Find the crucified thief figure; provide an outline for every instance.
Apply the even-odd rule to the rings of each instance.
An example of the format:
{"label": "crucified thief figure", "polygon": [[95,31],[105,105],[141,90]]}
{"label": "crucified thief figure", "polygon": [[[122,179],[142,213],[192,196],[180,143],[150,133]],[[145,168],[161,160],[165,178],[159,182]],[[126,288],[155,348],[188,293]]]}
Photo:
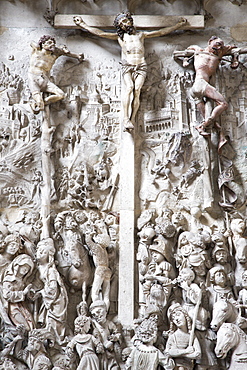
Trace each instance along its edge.
{"label": "crucified thief figure", "polygon": [[[221,126],[214,121],[228,108],[228,104],[226,100],[209,82],[210,78],[215,74],[223,56],[229,53],[232,49],[237,47],[234,45],[224,45],[224,42],[216,36],[212,36],[208,42],[208,46],[204,49],[194,44],[186,49],[194,51],[194,66],[196,74],[195,80],[191,90],[191,94],[195,101],[200,112],[204,118],[204,122],[195,127],[201,136],[208,136],[211,134],[206,131],[207,127],[214,123],[220,131],[220,146],[223,146],[227,141],[222,131]],[[204,99],[205,97],[213,100],[216,104],[209,117],[205,119],[205,103]],[[238,62],[235,54],[230,65],[233,68],[237,68]],[[184,66],[187,66],[187,61],[185,60]]]}
{"label": "crucified thief figure", "polygon": [[89,26],[78,16],[73,17],[76,25],[88,31],[93,34],[101,37],[118,41],[122,49],[122,73],[125,86],[125,91],[122,102],[123,108],[123,119],[124,131],[130,131],[134,129],[134,125],[137,112],[139,108],[140,100],[140,93],[146,77],[147,71],[147,66],[144,55],[144,39],[166,35],[182,27],[187,22],[185,18],[180,18],[178,22],[173,26],[162,28],[158,30],[145,32],[137,32],[134,26],[132,15],[128,12],[124,12],[117,15],[114,21],[114,25],[117,29],[117,33],[105,32],[97,28]]}
{"label": "crucified thief figure", "polygon": [[[62,90],[51,81],[50,76],[50,72],[57,58],[62,55],[70,57],[76,58],[80,61],[84,60],[83,59],[83,54],[79,54],[71,53],[65,45],[60,48],[56,47],[56,43],[55,38],[48,35],[43,35],[40,39],[37,44],[33,42],[31,43],[32,51],[30,62],[30,66],[28,75],[29,79],[29,85],[32,95],[33,101],[31,104],[33,111],[37,114],[40,110],[44,110],[44,105],[56,102],[64,98],[65,94]],[[43,92],[49,93],[49,95],[43,99]]]}

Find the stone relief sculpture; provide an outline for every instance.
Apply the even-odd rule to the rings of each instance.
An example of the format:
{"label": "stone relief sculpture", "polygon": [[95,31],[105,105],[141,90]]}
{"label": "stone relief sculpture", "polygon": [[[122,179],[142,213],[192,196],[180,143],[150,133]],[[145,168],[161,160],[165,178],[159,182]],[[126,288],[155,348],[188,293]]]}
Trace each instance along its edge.
{"label": "stone relief sculpture", "polygon": [[123,100],[123,118],[124,130],[133,130],[137,113],[139,108],[140,100],[140,95],[141,89],[144,83],[147,71],[147,67],[144,55],[144,39],[147,38],[163,36],[168,34],[180,28],[186,23],[186,19],[181,19],[176,25],[155,31],[145,32],[137,32],[134,26],[132,15],[128,12],[117,15],[114,21],[114,25],[117,29],[117,34],[103,31],[94,27],[89,27],[80,17],[76,16],[73,18],[75,23],[82,28],[98,36],[118,41],[122,49],[123,59],[121,63],[122,65],[122,73],[125,86],[125,97]]}
{"label": "stone relief sculpture", "polygon": [[[29,84],[32,95],[33,100],[32,107],[34,113],[38,113],[39,111],[44,109],[44,105],[56,102],[64,98],[64,92],[60,88],[50,81],[50,72],[53,65],[58,57],[62,55],[65,55],[76,58],[80,61],[84,58],[82,54],[78,55],[70,52],[66,46],[59,48],[55,46],[56,42],[54,38],[48,35],[44,35],[38,42],[37,44],[33,42],[31,45],[32,51],[30,62],[29,77]],[[45,92],[51,95],[45,97],[41,94]]]}
{"label": "stone relief sculpture", "polygon": [[[149,369],[186,370],[244,369],[246,365],[247,301],[246,228],[246,171],[245,167],[246,111],[246,74],[244,48],[225,45],[221,39],[230,38],[226,30],[218,30],[218,36],[211,38],[206,48],[193,45],[184,52],[177,52],[185,61],[186,70],[171,60],[172,50],[209,35],[209,31],[201,30],[195,35],[184,32],[171,35],[171,39],[146,42],[144,51],[144,39],[167,34],[182,27],[186,22],[183,17],[176,25],[156,30],[136,31],[130,12],[117,14],[114,24],[117,28],[117,34],[86,25],[83,15],[74,17],[73,23],[95,35],[118,41],[122,49],[123,99],[121,108],[120,71],[114,57],[103,53],[103,42],[89,36],[81,47],[76,31],[55,31],[57,35],[86,50],[85,65],[72,68],[66,58],[57,60],[61,55],[83,60],[82,54],[70,53],[66,47],[57,48],[52,36],[43,36],[37,44],[32,44],[33,50],[28,71],[26,59],[14,62],[11,58],[0,65],[0,365],[3,370]],[[119,166],[122,144],[127,138],[135,153],[135,198],[133,247],[134,265],[123,265],[122,255],[129,253],[127,238],[118,239],[128,221],[121,213],[119,198],[124,180],[130,181],[128,157],[124,169]],[[121,321],[119,291],[131,296],[134,302],[133,319],[126,324]],[[137,130],[139,135],[134,143],[132,136],[119,137],[121,117],[126,131]],[[232,180],[242,187],[241,195],[226,190]],[[214,124],[220,133],[220,152],[214,129],[209,140],[209,128]],[[202,112],[204,121],[193,130],[197,117],[197,108]],[[190,56],[194,56],[195,82],[188,63]],[[208,115],[206,97],[217,104]],[[122,268],[128,271],[130,281],[121,281]],[[104,3],[88,1],[83,6],[99,7]],[[96,57],[93,48],[94,43],[102,53]],[[215,89],[209,79],[216,74]],[[129,287],[133,276],[135,292]],[[232,69],[220,64],[232,62]],[[205,195],[210,186],[212,199]],[[50,75],[51,69],[55,76],[56,85]],[[130,311],[127,300],[123,310]],[[200,146],[202,141],[211,143],[207,146]],[[136,0],[131,6],[140,9]],[[58,4],[49,1],[50,8]],[[125,193],[126,203],[131,195]]]}
{"label": "stone relief sculpture", "polygon": [[[212,123],[216,124],[215,120],[227,109],[228,105],[224,97],[213,87],[209,83],[210,78],[216,71],[223,56],[236,47],[235,45],[230,46],[230,45],[225,46],[223,41],[216,36],[213,36],[209,39],[207,48],[203,49],[195,45],[189,46],[187,50],[192,50],[195,54],[194,63],[196,74],[195,81],[192,87],[191,92],[192,96],[195,100],[197,106],[201,113],[204,120],[202,124],[196,127],[199,133],[203,136],[207,136],[211,134],[205,130]],[[202,99],[206,97],[209,98],[216,102],[217,106],[214,108],[209,117],[205,117],[205,103]],[[232,68],[237,68],[238,62],[236,58],[234,58],[231,64]],[[225,138],[221,130],[220,144],[219,145],[224,145]],[[188,60],[184,60],[184,66],[187,66]],[[221,129],[219,123],[217,128]]]}

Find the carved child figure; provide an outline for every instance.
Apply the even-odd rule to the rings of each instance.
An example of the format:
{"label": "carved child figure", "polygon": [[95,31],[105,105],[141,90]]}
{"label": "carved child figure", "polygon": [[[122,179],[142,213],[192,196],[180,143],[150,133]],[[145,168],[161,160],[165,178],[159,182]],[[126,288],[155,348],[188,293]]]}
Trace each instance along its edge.
{"label": "carved child figure", "polygon": [[118,14],[115,19],[114,24],[117,29],[117,34],[109,32],[105,32],[95,27],[88,26],[79,16],[75,16],[74,21],[76,25],[84,29],[97,36],[118,41],[122,49],[123,58],[122,63],[123,78],[125,83],[125,90],[123,101],[123,122],[125,131],[134,129],[134,125],[137,112],[139,108],[140,100],[139,102],[140,93],[146,77],[147,70],[147,66],[144,55],[144,42],[145,38],[159,37],[160,36],[166,35],[182,27],[186,22],[186,20],[182,18],[173,26],[162,28],[162,29],[149,32],[137,32],[134,26],[132,15],[129,12]]}
{"label": "carved child figure", "polygon": [[90,329],[91,325],[91,318],[85,315],[81,315],[75,319],[74,323],[75,331],[74,329],[75,335],[72,339],[68,344],[66,348],[66,352],[69,357],[73,357],[74,348],[79,356],[80,362],[76,370],[85,370],[83,369],[92,370],[99,370],[99,361],[95,351],[98,353],[102,353],[104,351],[103,346],[99,339],[97,339],[93,335],[88,333]]}
{"label": "carved child figure", "polygon": [[[50,104],[58,101],[64,98],[65,95],[63,91],[51,81],[50,76],[50,72],[55,62],[58,57],[63,55],[75,58],[77,58],[80,62],[83,58],[83,54],[77,54],[71,53],[65,45],[60,48],[56,47],[56,42],[54,38],[48,35],[44,35],[39,39],[38,44],[31,42],[32,52],[30,60],[29,77],[29,86],[32,93],[32,97],[34,101],[31,106],[35,114],[39,112],[39,111],[44,109],[44,105]],[[51,94],[43,99],[43,92]]]}

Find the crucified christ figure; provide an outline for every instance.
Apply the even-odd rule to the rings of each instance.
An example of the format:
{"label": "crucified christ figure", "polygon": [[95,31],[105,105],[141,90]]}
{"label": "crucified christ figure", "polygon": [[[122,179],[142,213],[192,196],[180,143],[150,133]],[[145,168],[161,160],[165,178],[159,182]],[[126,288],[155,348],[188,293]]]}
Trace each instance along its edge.
{"label": "crucified christ figure", "polygon": [[125,86],[125,90],[122,103],[123,107],[123,117],[124,131],[130,131],[134,129],[134,125],[137,112],[139,108],[140,100],[140,93],[146,77],[147,71],[147,66],[144,55],[144,39],[166,35],[182,27],[187,22],[185,18],[180,18],[176,24],[172,26],[153,31],[141,32],[137,32],[134,26],[133,19],[130,13],[126,12],[117,15],[114,21],[114,25],[117,29],[117,33],[106,32],[97,28],[89,26],[78,16],[73,17],[76,25],[86,30],[95,35],[106,38],[118,41],[122,49],[122,73]]}

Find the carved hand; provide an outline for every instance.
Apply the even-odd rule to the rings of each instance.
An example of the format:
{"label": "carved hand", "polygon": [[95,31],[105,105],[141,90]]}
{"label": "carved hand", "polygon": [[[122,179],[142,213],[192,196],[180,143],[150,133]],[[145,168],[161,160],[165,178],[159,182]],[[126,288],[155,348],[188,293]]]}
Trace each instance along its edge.
{"label": "carved hand", "polygon": [[82,53],[78,54],[78,58],[79,62],[80,62],[84,60],[84,55],[85,54]]}
{"label": "carved hand", "polygon": [[187,23],[187,19],[182,17],[180,19],[179,17],[178,23],[182,25],[185,25]]}
{"label": "carved hand", "polygon": [[73,19],[75,24],[79,26],[82,26],[82,28],[84,23],[85,25],[85,23],[80,16],[74,16]]}
{"label": "carved hand", "polygon": [[29,284],[24,290],[23,292],[26,296],[28,294],[32,286],[32,284]]}

